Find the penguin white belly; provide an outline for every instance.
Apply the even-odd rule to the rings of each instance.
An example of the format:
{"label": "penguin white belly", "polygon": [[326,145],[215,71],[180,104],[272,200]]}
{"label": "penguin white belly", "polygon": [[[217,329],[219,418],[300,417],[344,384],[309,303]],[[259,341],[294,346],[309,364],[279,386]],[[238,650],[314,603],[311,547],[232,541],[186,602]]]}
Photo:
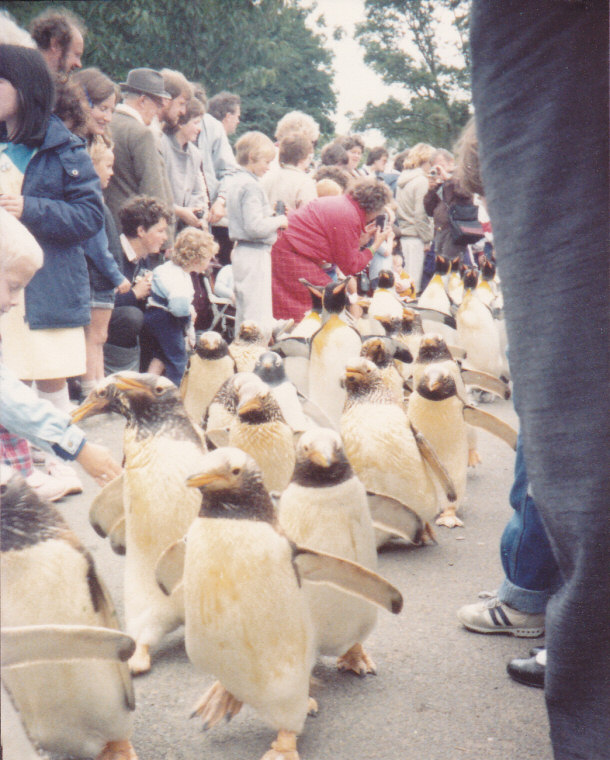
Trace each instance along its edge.
{"label": "penguin white belly", "polygon": [[200,510],[200,495],[194,490],[185,486],[186,479],[201,468],[204,451],[195,444],[159,435],[138,441],[126,429],[125,440],[126,465],[125,488],[126,520],[126,551],[124,595],[127,630],[139,643],[153,646],[167,633],[183,622],[183,602],[180,590],[168,597],[162,593],[155,580],[155,566],[160,555],[170,544],[184,536]]}
{"label": "penguin white belly", "polygon": [[229,445],[239,448],[252,456],[261,469],[265,486],[268,491],[283,491],[290,481],[294,469],[295,461],[294,439],[292,431],[285,423],[278,421],[259,424],[247,424],[237,418],[232,421],[229,437]]}
{"label": "penguin white belly", "polygon": [[358,477],[367,489],[395,498],[411,508],[426,522],[432,520],[438,508],[434,483],[417,447],[405,414],[401,408],[394,404],[358,403],[345,410],[341,420],[341,433],[348,459]]}
{"label": "penguin white belly", "polygon": [[[127,665],[98,661],[72,662],[68,663],[36,664],[3,669],[1,678],[15,700],[30,736],[49,751],[81,757],[96,757],[108,741],[126,739],[131,735],[132,714],[127,706],[121,671]],[[51,539],[21,550],[4,552],[2,556],[2,626],[62,624],[106,626],[103,616],[94,610],[87,580],[89,565],[84,555],[64,540]]]}
{"label": "penguin white belly", "polygon": [[388,316],[395,318],[401,318],[403,307],[395,294],[385,289],[377,289],[373,295],[368,310],[369,316],[374,318]]}
{"label": "penguin white belly", "polygon": [[454,304],[460,305],[462,301],[464,292],[463,283],[460,276],[456,273],[452,273],[449,280],[448,287],[448,293],[449,297]]}
{"label": "penguin white belly", "polygon": [[203,360],[195,354],[191,359],[191,364],[188,371],[187,382],[187,391],[184,397],[184,405],[187,412],[197,425],[201,425],[207,408],[215,394],[221,386],[234,372],[234,361],[229,355],[215,361]]}
{"label": "penguin white belly", "polygon": [[338,424],[345,404],[346,392],[340,385],[340,379],[344,372],[346,364],[352,358],[359,355],[361,346],[361,340],[357,332],[345,324],[333,314],[320,332],[314,337],[311,351],[309,369],[309,396],[311,401],[319,406],[327,415],[333,423]]}
{"label": "penguin white belly", "polygon": [[[436,273],[418,300],[418,305],[423,308],[433,309],[447,315],[451,315],[450,302],[441,276]],[[448,326],[430,319],[422,318],[422,326],[425,333],[437,333],[441,334],[447,343],[452,344],[455,342],[455,330]]]}
{"label": "penguin white belly", "polygon": [[503,361],[501,353],[500,340],[497,326],[489,309],[473,293],[467,293],[458,311],[456,317],[457,323],[458,343],[467,351],[467,366],[498,376],[502,373]]}
{"label": "penguin white belly", "polygon": [[[335,486],[308,488],[292,482],[283,493],[279,504],[278,517],[280,524],[288,536],[299,545],[354,561],[372,570],[377,570],[377,558],[375,540],[365,489],[356,477]],[[340,656],[356,643],[362,643],[374,628],[377,617],[376,607],[364,600],[326,585],[303,582],[315,631],[318,652],[323,655]]]}
{"label": "penguin white belly", "polygon": [[302,432],[313,426],[312,420],[308,419],[303,411],[297,392],[296,387],[290,382],[283,382],[280,384],[276,385],[271,388],[274,397],[278,403],[285,421],[294,432]]}
{"label": "penguin white belly", "polygon": [[306,599],[298,583],[292,563],[290,544],[267,523],[232,519],[200,518],[192,525],[187,537],[184,580],[186,619],[186,651],[193,664],[218,678],[226,689],[238,699],[253,706],[267,722],[278,730],[301,732],[308,708],[309,678],[314,656],[313,631]]}

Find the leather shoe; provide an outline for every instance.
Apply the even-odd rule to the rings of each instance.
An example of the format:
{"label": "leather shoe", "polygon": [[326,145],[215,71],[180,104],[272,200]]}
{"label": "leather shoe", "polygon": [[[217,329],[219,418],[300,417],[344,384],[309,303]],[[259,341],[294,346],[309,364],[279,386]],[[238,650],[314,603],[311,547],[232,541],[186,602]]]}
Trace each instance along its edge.
{"label": "leather shoe", "polygon": [[507,672],[512,679],[522,684],[539,688],[544,688],[544,682],[545,666],[539,663],[535,654],[533,657],[523,659],[517,658],[510,661],[507,665]]}

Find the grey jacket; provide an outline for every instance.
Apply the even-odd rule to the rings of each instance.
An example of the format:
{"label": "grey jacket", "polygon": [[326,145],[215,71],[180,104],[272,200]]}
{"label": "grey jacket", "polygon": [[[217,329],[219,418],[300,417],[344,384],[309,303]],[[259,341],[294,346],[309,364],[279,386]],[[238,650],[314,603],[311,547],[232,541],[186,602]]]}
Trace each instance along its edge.
{"label": "grey jacket", "polygon": [[404,170],[400,175],[397,182],[396,204],[397,203],[396,221],[402,236],[419,237],[427,246],[433,239],[433,223],[424,208],[424,198],[429,188],[428,178],[422,168]]}
{"label": "grey jacket", "polygon": [[230,179],[239,169],[234,157],[232,149],[222,124],[207,112],[202,119],[202,129],[198,139],[198,145],[201,155],[205,180],[211,205],[221,195],[226,198],[227,190]]}
{"label": "grey jacket", "polygon": [[173,201],[176,205],[189,208],[198,208],[206,205],[206,198],[201,167],[201,154],[195,145],[188,142],[183,150],[174,135],[163,134],[161,138],[160,147],[173,196]]}
{"label": "grey jacket", "polygon": [[226,200],[229,234],[232,240],[271,245],[275,242],[277,235],[277,230],[285,218],[284,216],[273,216],[272,208],[265,193],[256,176],[247,170],[239,168],[237,173],[231,179]]}

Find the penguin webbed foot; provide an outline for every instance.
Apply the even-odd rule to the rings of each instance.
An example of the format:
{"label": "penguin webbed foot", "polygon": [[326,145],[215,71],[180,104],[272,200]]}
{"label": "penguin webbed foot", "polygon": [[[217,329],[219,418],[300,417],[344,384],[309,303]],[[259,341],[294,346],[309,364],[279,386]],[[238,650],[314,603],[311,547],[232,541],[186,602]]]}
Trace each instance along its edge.
{"label": "penguin webbed foot", "polygon": [[449,528],[459,527],[463,527],[464,523],[456,514],[455,507],[447,507],[436,519],[435,524]]}
{"label": "penguin webbed foot", "polygon": [[96,760],[138,760],[136,753],[130,741],[128,740],[123,740],[119,741],[109,741],[102,750],[102,752],[97,756]]}
{"label": "penguin webbed foot", "polygon": [[481,456],[476,448],[474,449],[469,449],[468,454],[468,466],[473,468],[482,462]]}
{"label": "penguin webbed foot", "polygon": [[276,740],[272,742],[271,749],[264,754],[261,760],[299,760],[299,755],[296,746],[296,733],[280,730]]}
{"label": "penguin webbed foot", "polygon": [[225,689],[219,681],[216,681],[201,698],[194,707],[190,717],[201,717],[203,724],[202,728],[205,732],[217,725],[224,717],[228,723],[241,710],[242,702],[238,700],[229,692]]}
{"label": "penguin webbed foot", "polygon": [[133,676],[141,675],[149,671],[151,667],[150,647],[147,645],[137,643],[134,653],[128,661],[129,670]]}
{"label": "penguin webbed foot", "polygon": [[308,699],[308,716],[312,717],[316,717],[318,713],[318,703],[314,698],[310,697]]}
{"label": "penguin webbed foot", "polygon": [[419,545],[438,545],[435,532],[433,528],[430,523],[426,522],[421,533]]}
{"label": "penguin webbed foot", "polygon": [[344,672],[351,671],[355,673],[360,677],[364,677],[368,674],[376,675],[376,668],[375,664],[368,654],[364,650],[360,643],[356,643],[345,653],[337,659],[337,667],[339,671]]}

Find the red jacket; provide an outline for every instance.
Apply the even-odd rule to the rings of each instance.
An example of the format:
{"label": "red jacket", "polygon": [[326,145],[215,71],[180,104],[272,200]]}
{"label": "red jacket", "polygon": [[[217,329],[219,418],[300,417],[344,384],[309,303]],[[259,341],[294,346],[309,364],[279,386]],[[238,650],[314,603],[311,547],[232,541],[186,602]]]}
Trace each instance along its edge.
{"label": "red jacket", "polygon": [[369,249],[359,250],[360,238],[365,226],[366,216],[362,208],[348,195],[320,197],[290,214],[288,227],[281,233],[272,249],[272,285],[274,317],[282,319],[291,318],[298,322],[311,307],[310,295],[305,287],[297,281],[303,277],[313,284],[324,286],[332,279],[320,268],[323,262],[335,263],[345,275],[356,274],[366,267],[372,255]]}

